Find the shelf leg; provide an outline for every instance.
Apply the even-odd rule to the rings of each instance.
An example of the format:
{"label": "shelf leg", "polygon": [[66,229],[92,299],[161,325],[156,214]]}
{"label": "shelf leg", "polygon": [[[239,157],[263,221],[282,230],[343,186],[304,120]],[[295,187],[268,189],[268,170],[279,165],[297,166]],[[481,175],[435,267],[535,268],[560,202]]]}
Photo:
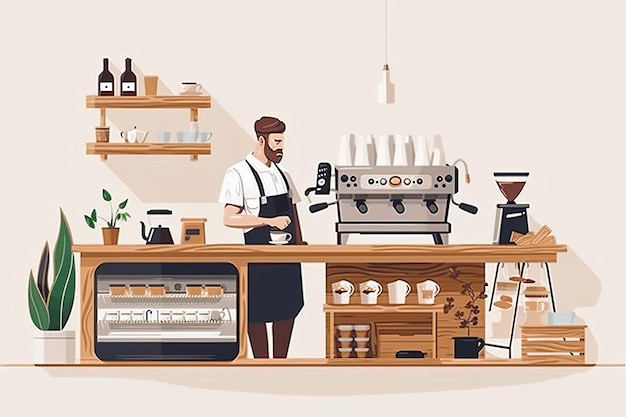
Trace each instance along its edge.
{"label": "shelf leg", "polygon": [[198,120],[198,109],[196,108],[191,108],[190,111],[190,121],[193,122],[197,122]]}
{"label": "shelf leg", "polygon": [[100,111],[100,127],[105,127],[106,125],[106,108],[101,108]]}
{"label": "shelf leg", "polygon": [[106,161],[107,159],[107,154],[101,154],[100,157],[101,161]]}
{"label": "shelf leg", "polygon": [[197,161],[198,159],[198,155],[196,154],[192,154],[194,155],[190,155],[190,161]]}
{"label": "shelf leg", "polygon": [[432,315],[432,324],[431,328],[433,335],[434,340],[433,341],[433,359],[438,357],[437,347],[438,343],[437,336],[438,332],[437,313],[438,312],[433,312]]}
{"label": "shelf leg", "polygon": [[334,312],[330,312],[329,315],[329,337],[330,335],[329,342],[329,358],[332,358],[331,359],[335,357],[335,347],[334,326],[335,328],[334,319]]}

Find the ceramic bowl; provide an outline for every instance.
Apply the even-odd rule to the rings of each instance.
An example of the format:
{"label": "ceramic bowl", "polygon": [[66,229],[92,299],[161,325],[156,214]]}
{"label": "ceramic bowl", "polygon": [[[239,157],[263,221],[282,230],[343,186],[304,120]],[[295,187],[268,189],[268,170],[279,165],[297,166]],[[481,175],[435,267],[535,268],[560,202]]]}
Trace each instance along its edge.
{"label": "ceramic bowl", "polygon": [[212,132],[177,132],[177,141],[185,143],[195,143],[193,142],[201,143],[205,143],[209,141],[212,135]]}

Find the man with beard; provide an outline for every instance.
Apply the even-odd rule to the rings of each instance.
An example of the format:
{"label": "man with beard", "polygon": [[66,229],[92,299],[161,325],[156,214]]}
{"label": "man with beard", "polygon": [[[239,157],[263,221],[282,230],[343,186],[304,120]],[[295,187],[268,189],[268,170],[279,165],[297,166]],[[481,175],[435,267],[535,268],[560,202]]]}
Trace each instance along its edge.
{"label": "man with beard", "polygon": [[[260,245],[271,244],[270,230],[283,230],[290,233],[292,238],[287,244],[303,244],[296,206],[300,198],[288,173],[278,167],[284,153],[285,123],[276,118],[265,116],[255,122],[254,127],[257,139],[256,147],[245,159],[229,168],[223,182],[219,200],[224,206],[224,226],[244,229],[245,244]],[[269,358],[268,337],[266,323],[272,323],[273,358],[286,358],[291,338],[295,318],[304,305],[302,286],[301,265],[297,263],[270,264],[266,263],[249,263],[248,268],[248,333],[254,358]]]}

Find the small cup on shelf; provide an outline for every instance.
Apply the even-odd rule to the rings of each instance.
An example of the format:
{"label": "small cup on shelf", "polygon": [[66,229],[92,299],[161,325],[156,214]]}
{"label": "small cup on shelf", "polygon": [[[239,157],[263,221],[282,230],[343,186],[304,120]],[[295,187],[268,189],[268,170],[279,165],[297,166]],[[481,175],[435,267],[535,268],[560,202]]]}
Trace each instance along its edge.
{"label": "small cup on shelf", "polygon": [[158,141],[159,142],[164,143],[166,143],[170,142],[171,133],[169,132],[168,132],[161,131],[157,133]]}
{"label": "small cup on shelf", "polygon": [[340,354],[340,357],[343,358],[349,358],[352,352],[353,348],[349,347],[342,347],[338,349]]}
{"label": "small cup on shelf", "polygon": [[358,347],[354,349],[356,353],[358,358],[365,358],[367,355],[368,350],[369,352],[369,348],[358,348]]}
{"label": "small cup on shelf", "polygon": [[105,143],[109,142],[109,138],[110,128],[107,126],[96,126],[95,129],[96,142],[103,143]]}

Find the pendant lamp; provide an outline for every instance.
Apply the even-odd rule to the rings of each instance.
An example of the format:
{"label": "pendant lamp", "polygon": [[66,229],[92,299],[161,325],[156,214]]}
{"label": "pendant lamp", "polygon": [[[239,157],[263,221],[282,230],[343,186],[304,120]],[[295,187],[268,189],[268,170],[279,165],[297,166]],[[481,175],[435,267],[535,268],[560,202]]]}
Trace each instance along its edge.
{"label": "pendant lamp", "polygon": [[382,78],[381,83],[378,84],[377,89],[377,99],[378,103],[383,104],[391,104],[395,102],[395,87],[393,83],[391,83],[390,76],[390,70],[389,66],[387,62],[387,56],[388,22],[387,13],[388,9],[387,4],[387,0],[385,0],[385,62],[383,66],[382,73]]}

